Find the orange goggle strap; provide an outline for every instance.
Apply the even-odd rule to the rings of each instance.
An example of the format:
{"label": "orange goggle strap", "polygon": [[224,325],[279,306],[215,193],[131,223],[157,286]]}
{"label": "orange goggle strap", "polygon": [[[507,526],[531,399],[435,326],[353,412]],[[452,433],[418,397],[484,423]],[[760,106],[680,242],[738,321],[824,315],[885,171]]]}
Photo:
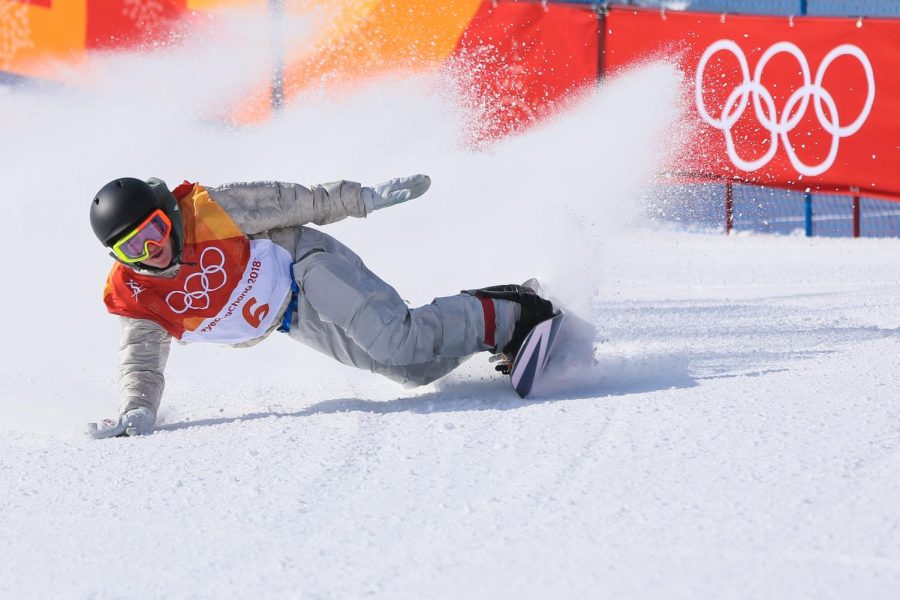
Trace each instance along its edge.
{"label": "orange goggle strap", "polygon": [[[118,260],[128,264],[135,263],[145,260],[152,254],[149,248],[151,244],[157,246],[162,246],[170,237],[172,230],[172,222],[162,209],[157,209],[152,213],[140,224],[136,227],[128,234],[116,242],[112,247],[113,253]],[[125,253],[121,248],[136,236],[142,233],[150,224],[155,218],[160,218],[165,226],[165,228],[159,239],[147,239],[143,244],[143,251],[139,256],[135,257]]]}

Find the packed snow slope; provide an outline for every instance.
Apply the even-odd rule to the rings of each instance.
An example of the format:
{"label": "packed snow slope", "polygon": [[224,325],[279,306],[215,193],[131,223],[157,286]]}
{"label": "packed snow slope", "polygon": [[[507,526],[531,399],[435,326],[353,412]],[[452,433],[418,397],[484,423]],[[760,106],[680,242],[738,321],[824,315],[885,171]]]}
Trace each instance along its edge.
{"label": "packed snow slope", "polygon": [[[265,62],[233,44],[147,57],[111,57],[97,63],[90,87],[0,90],[0,161],[5,171],[1,229],[7,274],[0,326],[6,335],[0,363],[0,598],[353,598],[895,598],[900,585],[900,260],[900,241],[721,235],[660,230],[641,220],[659,199],[640,187],[668,157],[679,135],[678,72],[659,64],[642,67],[596,90],[552,123],[478,152],[464,147],[465,115],[440,76],[382,81],[341,96],[311,96],[265,126],[234,130],[219,125],[210,115]],[[173,347],[158,432],[143,438],[90,441],[81,434],[85,422],[114,415],[118,323],[101,307],[100,292],[110,261],[89,232],[88,204],[97,188],[116,176],[160,176],[171,183],[274,179],[312,183],[345,178],[371,183],[416,171],[431,174],[434,188],[420,200],[329,227],[414,305],[466,288],[540,277],[574,317],[546,387],[522,402],[480,355],[435,385],[413,391],[346,367],[277,335],[251,350],[198,345]]]}

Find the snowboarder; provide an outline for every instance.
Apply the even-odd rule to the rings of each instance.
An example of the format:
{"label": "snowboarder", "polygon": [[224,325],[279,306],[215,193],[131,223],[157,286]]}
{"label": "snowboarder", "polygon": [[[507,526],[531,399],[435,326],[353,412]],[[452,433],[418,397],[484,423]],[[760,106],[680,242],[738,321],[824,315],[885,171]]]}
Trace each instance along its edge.
{"label": "snowboarder", "polygon": [[164,386],[164,370],[172,337],[183,342],[205,341],[241,346],[253,345],[277,329],[345,364],[368,370],[409,386],[428,384],[448,373],[473,354],[483,350],[513,356],[532,327],[553,314],[553,306],[528,286],[506,285],[470,290],[410,310],[395,290],[369,270],[355,253],[332,237],[307,224],[324,225],[352,216],[357,217],[422,196],[432,183],[426,175],[412,175],[368,188],[347,180],[309,187],[281,182],[236,183],[215,187],[186,182],[171,191],[161,179],[120,178],[105,185],[91,201],[90,218],[93,231],[115,260],[103,291],[107,311],[121,317],[122,331],[119,354],[119,418],[88,424],[87,434],[95,438],[146,434],[153,430]]}

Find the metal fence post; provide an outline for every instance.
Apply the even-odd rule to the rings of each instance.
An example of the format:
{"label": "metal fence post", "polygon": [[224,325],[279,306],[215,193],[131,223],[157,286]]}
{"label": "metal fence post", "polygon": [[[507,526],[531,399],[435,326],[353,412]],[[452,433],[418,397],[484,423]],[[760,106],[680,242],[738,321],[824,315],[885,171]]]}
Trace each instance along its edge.
{"label": "metal fence post", "polygon": [[274,113],[280,111],[284,105],[284,37],[283,26],[284,0],[269,0],[268,5],[269,9],[270,27],[272,34],[273,66],[271,88],[271,107]]}
{"label": "metal fence post", "polygon": [[725,229],[726,235],[730,234],[733,228],[734,220],[733,191],[733,183],[730,181],[725,181]]}
{"label": "metal fence post", "polygon": [[806,192],[804,196],[804,211],[805,233],[807,237],[813,237],[813,212],[812,195],[810,192]]}
{"label": "metal fence post", "polygon": [[598,53],[597,76],[598,81],[602,80],[605,74],[606,50],[607,24],[607,17],[609,10],[608,4],[604,2],[593,6],[596,17],[598,20]]}
{"label": "metal fence post", "polygon": [[852,236],[858,239],[861,235],[861,220],[860,199],[858,187],[853,189],[852,204],[852,213],[853,217],[852,232]]}

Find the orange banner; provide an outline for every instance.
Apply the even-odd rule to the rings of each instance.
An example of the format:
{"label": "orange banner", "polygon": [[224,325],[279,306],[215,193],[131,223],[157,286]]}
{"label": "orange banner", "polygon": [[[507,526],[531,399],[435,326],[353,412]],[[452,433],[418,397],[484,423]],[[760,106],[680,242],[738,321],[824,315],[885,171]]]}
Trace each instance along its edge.
{"label": "orange banner", "polygon": [[801,18],[716,15],[613,8],[607,19],[604,70],[611,73],[646,59],[674,57],[684,71],[690,86],[688,105],[701,133],[683,160],[687,171],[715,178],[735,178],[747,182],[813,191],[833,192],[857,189],[870,194],[900,196],[900,171],[896,167],[900,158],[900,75],[900,21],[887,19]]}
{"label": "orange banner", "polygon": [[83,49],[85,44],[86,0],[24,1],[2,0],[0,4],[0,70],[35,77],[47,76],[45,62],[49,59],[60,59]]}
{"label": "orange banner", "polygon": [[[280,54],[282,87],[276,91],[286,101],[325,81],[331,89],[390,72],[419,72],[440,68],[450,60],[457,67],[472,105],[481,107],[472,114],[473,142],[490,141],[519,130],[557,109],[571,93],[597,80],[599,19],[590,7],[507,0],[459,0],[423,3],[417,0],[300,0],[284,4],[285,14],[325,8],[330,19],[315,30],[313,40],[272,40],[273,55]],[[62,60],[77,60],[86,50],[140,47],[149,42],[156,48],[167,45],[177,21],[189,28],[183,19],[197,11],[223,6],[239,6],[270,10],[266,0],[29,0],[0,0],[0,70],[33,77],[52,77],[47,66]],[[231,118],[244,123],[263,120],[270,115],[274,94],[272,72],[261,72],[259,84],[236,100]]]}
{"label": "orange banner", "polygon": [[[314,48],[296,53],[287,47],[284,71],[284,96],[286,101],[326,80],[333,87],[393,71],[416,72],[431,69],[442,64],[453,51],[457,42],[479,8],[481,0],[456,0],[448,2],[422,2],[418,0],[344,0],[329,7],[335,14],[334,20],[318,34]],[[271,83],[267,77],[235,112],[232,118],[243,123],[260,121],[270,116]]]}

